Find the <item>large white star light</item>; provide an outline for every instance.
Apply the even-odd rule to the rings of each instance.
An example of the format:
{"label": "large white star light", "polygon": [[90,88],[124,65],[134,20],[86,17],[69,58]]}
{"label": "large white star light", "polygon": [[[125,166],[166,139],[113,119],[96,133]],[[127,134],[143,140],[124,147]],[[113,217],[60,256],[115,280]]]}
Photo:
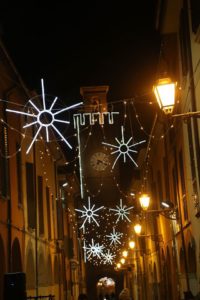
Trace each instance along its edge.
{"label": "large white star light", "polygon": [[106,235],[106,237],[108,237],[110,241],[110,245],[115,244],[113,245],[120,244],[121,244],[120,239],[123,235],[123,233],[120,233],[115,231],[115,227],[113,227],[113,232],[110,233],[110,235]]}
{"label": "large white star light", "polygon": [[83,247],[85,254],[86,252],[86,257],[88,260],[92,257],[99,257],[97,258],[101,259],[103,255],[103,249],[105,248],[104,245],[100,245],[99,243],[95,243],[94,240],[95,239],[92,239],[90,245],[89,243],[87,247],[85,242]]}
{"label": "large white star light", "polygon": [[119,216],[118,217],[116,221],[116,224],[120,219],[122,220],[126,219],[127,221],[131,222],[127,215],[131,214],[130,213],[129,211],[134,208],[133,206],[129,207],[128,207],[125,205],[123,205],[122,200],[123,199],[120,199],[120,203],[119,207],[118,205],[116,205],[116,209],[113,209],[111,208],[108,210],[117,212],[114,214]]}
{"label": "large white star light", "polygon": [[94,203],[91,207],[90,198],[89,196],[88,198],[88,206],[87,208],[84,204],[83,206],[84,210],[76,209],[75,210],[82,213],[81,218],[85,218],[83,223],[81,227],[79,228],[84,230],[85,230],[85,224],[88,220],[88,223],[92,223],[90,222],[94,221],[98,227],[99,225],[99,224],[96,219],[97,218],[94,218],[99,216],[96,212],[104,208],[104,206],[102,206],[98,208],[95,209],[95,205]]}
{"label": "large white star light", "polygon": [[44,82],[42,78],[41,81],[42,94],[37,97],[42,97],[42,101],[43,107],[41,108],[36,105],[33,101],[33,99],[30,99],[29,102],[34,112],[32,113],[19,111],[10,109],[6,109],[6,111],[31,117],[32,119],[33,117],[33,122],[27,124],[23,126],[23,128],[27,128],[36,125],[38,126],[37,130],[26,152],[28,154],[42,129],[44,129],[46,134],[46,141],[49,142],[49,130],[52,129],[56,132],[67,145],[71,150],[73,148],[72,147],[69,143],[56,126],[56,123],[60,123],[69,124],[70,122],[66,120],[62,120],[57,118],[56,116],[63,112],[71,109],[82,104],[83,102],[78,103],[53,112],[53,109],[59,97],[55,97],[50,107],[48,109],[46,103],[44,87]]}
{"label": "large white star light", "polygon": [[125,142],[124,135],[124,128],[125,127],[121,126],[121,141],[120,141],[115,137],[116,142],[117,140],[118,145],[109,144],[109,143],[102,142],[102,144],[106,145],[112,148],[115,148],[118,149],[110,153],[113,154],[118,153],[118,154],[112,166],[112,170],[114,168],[117,161],[120,157],[121,156],[123,156],[123,162],[126,163],[126,156],[129,157],[136,167],[138,167],[137,163],[136,162],[132,157],[130,154],[131,153],[137,153],[138,151],[131,149],[134,147],[147,141],[145,140],[143,140],[139,142],[129,145],[132,139],[133,139],[131,136],[127,142]]}
{"label": "large white star light", "polygon": [[116,255],[111,253],[110,254],[110,249],[108,249],[106,253],[103,254],[103,263],[106,264],[111,264],[112,266],[113,262],[115,256],[116,258]]}

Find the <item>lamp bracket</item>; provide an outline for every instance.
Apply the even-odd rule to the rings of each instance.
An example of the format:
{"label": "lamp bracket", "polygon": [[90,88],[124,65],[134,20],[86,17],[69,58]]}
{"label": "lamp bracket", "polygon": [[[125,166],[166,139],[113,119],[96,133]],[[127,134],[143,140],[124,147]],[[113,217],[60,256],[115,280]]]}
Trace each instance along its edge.
{"label": "lamp bracket", "polygon": [[200,111],[195,111],[197,112],[189,112],[177,114],[173,114],[171,117],[175,118],[178,117],[188,118],[193,117],[198,117],[196,118],[200,117]]}

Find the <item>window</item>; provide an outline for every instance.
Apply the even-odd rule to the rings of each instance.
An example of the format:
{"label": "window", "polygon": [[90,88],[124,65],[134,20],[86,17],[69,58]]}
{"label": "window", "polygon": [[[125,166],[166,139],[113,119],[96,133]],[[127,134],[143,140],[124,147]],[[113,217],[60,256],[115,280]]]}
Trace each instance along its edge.
{"label": "window", "polygon": [[1,149],[0,164],[0,192],[4,199],[5,198],[9,198],[10,194],[9,183],[9,161],[7,157],[8,153],[8,136],[7,127],[3,125],[2,128],[1,133],[0,131],[1,136],[0,138],[1,140],[0,145],[1,143],[0,151]]}
{"label": "window", "polygon": [[198,0],[190,0],[191,8],[191,14],[192,26],[192,30],[196,35],[199,26],[200,24],[200,1]]}
{"label": "window", "polygon": [[43,200],[43,180],[42,176],[38,176],[38,204],[39,220],[39,233],[40,235],[44,234],[44,217]]}
{"label": "window", "polygon": [[46,187],[46,196],[47,212],[47,221],[48,225],[47,223],[48,229],[48,239],[51,239],[51,217],[50,202],[50,194],[49,187]]}
{"label": "window", "polygon": [[157,171],[157,183],[158,197],[159,205],[162,200],[163,202],[163,189],[162,180],[162,176],[160,171],[161,170]]}
{"label": "window", "polygon": [[177,206],[177,178],[175,169],[173,166],[172,172],[173,186],[173,195],[174,205]]}
{"label": "window", "polygon": [[186,37],[187,33],[187,29],[186,24],[187,24],[186,17],[187,19],[186,12],[186,11],[182,9],[180,15],[180,31],[179,29],[180,43],[181,58],[182,68],[182,72],[183,76],[186,76],[188,72],[188,47]]}
{"label": "window", "polygon": [[188,120],[187,125],[188,141],[189,147],[190,159],[190,163],[192,179],[193,191],[193,195],[195,195],[195,205],[199,210],[200,206],[198,198],[197,183],[197,178],[195,166],[195,160],[194,149],[194,145],[192,136],[192,131],[191,120]]}
{"label": "window", "polygon": [[27,161],[26,166],[26,191],[27,205],[28,223],[29,228],[30,228],[34,229],[36,225],[35,205],[35,188],[34,171],[34,167],[32,163],[28,163]]}
{"label": "window", "polygon": [[22,205],[22,175],[21,164],[22,166],[21,157],[21,148],[19,144],[17,142],[16,145],[16,163],[17,179],[18,195],[18,204]]}
{"label": "window", "polygon": [[168,166],[168,162],[167,157],[164,157],[163,160],[164,177],[165,185],[165,193],[166,199],[160,199],[162,200],[160,201],[165,200],[169,201],[170,200],[170,196],[169,191],[170,191],[169,184],[169,177]]}
{"label": "window", "polygon": [[184,215],[185,220],[188,220],[188,216],[187,203],[186,194],[185,177],[184,168],[183,159],[183,155],[181,150],[179,153],[179,166],[180,176],[181,184],[182,196],[182,200]]}
{"label": "window", "polygon": [[63,223],[62,210],[62,206],[60,201],[58,199],[56,202],[57,219],[57,229],[58,239],[61,240],[63,239]]}

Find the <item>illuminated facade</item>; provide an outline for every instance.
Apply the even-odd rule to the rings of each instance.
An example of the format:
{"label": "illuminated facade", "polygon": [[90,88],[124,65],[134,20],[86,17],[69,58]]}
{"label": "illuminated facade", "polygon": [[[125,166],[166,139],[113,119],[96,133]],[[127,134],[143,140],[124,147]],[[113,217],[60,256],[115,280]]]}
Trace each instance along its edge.
{"label": "illuminated facade", "polygon": [[6,109],[15,109],[17,104],[19,109],[23,110],[26,103],[34,95],[28,91],[8,55],[2,43],[0,49],[1,56],[0,69],[0,116],[1,120],[0,127],[0,251],[1,258],[0,271],[0,299],[3,300],[4,273],[26,273],[26,290],[27,296],[41,296],[54,295],[56,299],[77,299],[79,292],[85,292],[85,272],[81,248],[79,244],[80,237],[76,225],[76,218],[73,212],[76,197],[79,197],[79,185],[75,173],[68,174],[66,170],[66,161],[63,153],[57,142],[47,143],[43,140],[34,143],[27,155],[26,150],[34,134],[34,128],[27,128],[24,133],[23,127],[26,116],[10,114]]}
{"label": "illuminated facade", "polygon": [[[200,204],[199,200],[200,186],[200,152],[199,143],[200,125],[199,116],[180,117],[181,115],[190,112],[196,112],[200,110],[200,83],[199,79],[200,41],[199,37],[200,31],[200,20],[198,12],[200,11],[199,1],[158,1],[160,5],[157,13],[157,27],[161,34],[161,54],[159,59],[158,74],[172,77],[179,83],[176,98],[178,102],[173,113],[179,115],[175,117],[166,116],[160,110],[155,121],[148,150],[147,161],[143,167],[143,177],[145,189],[149,192],[152,202],[147,212],[142,212],[145,218],[141,220],[143,227],[143,236],[137,238],[137,245],[141,251],[137,253],[135,268],[137,276],[135,280],[138,284],[135,288],[136,299],[189,299],[190,291],[195,297],[199,292],[200,268],[199,262],[200,250],[199,218],[200,214]],[[174,215],[162,213],[161,201],[168,202],[173,208]]]}

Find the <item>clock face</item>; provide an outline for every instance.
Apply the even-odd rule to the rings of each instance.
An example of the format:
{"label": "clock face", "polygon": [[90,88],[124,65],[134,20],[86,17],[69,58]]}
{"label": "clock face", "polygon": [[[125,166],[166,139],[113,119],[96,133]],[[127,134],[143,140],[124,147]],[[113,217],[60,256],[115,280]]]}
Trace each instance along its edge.
{"label": "clock face", "polygon": [[97,152],[93,154],[90,161],[90,165],[97,171],[103,171],[108,167],[109,163],[108,155],[104,154],[106,153],[101,152]]}

